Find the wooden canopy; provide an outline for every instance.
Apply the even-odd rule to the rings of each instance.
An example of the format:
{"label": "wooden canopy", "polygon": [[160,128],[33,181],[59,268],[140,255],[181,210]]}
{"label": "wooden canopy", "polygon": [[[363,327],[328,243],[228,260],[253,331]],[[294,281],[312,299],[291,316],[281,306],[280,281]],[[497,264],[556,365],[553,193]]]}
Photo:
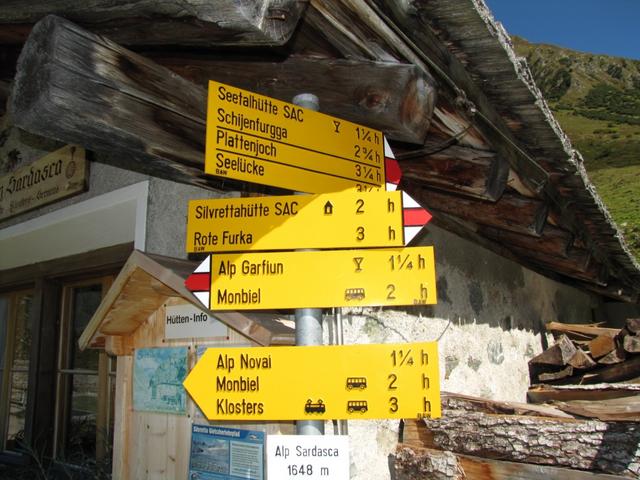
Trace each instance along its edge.
{"label": "wooden canopy", "polygon": [[[227,182],[203,174],[206,83],[209,78],[289,101],[294,93],[316,93],[322,111],[385,131],[400,161],[404,177],[401,186],[434,214],[434,223],[548,276],[620,300],[637,302],[640,290],[640,269],[586,175],[580,154],[574,150],[547,107],[523,59],[516,58],[507,34],[493,19],[483,0],[418,0],[403,2],[389,0],[211,1],[210,11],[230,12],[226,18],[201,12],[200,2],[180,2],[192,6],[176,10],[174,0],[141,3],[154,5],[154,12],[141,12],[130,0],[58,1],[35,0],[26,7],[11,1],[0,6],[0,59],[0,82],[13,82],[9,103],[15,124],[29,131],[105,153],[104,159],[116,165],[214,189],[240,189],[275,193],[271,188]],[[17,53],[30,32],[17,63]],[[284,30],[273,35],[280,21]]]}
{"label": "wooden canopy", "polygon": [[[202,309],[202,305],[184,285],[185,278],[197,267],[196,263],[143,253],[137,250],[132,253],[116,278],[80,337],[78,341],[81,349],[106,346],[108,350],[117,351],[126,350],[127,340],[168,298],[180,297]],[[256,313],[246,314],[239,312],[222,312],[214,313],[207,311],[215,318],[259,345],[295,344],[295,334],[293,330],[282,323],[277,315]]]}

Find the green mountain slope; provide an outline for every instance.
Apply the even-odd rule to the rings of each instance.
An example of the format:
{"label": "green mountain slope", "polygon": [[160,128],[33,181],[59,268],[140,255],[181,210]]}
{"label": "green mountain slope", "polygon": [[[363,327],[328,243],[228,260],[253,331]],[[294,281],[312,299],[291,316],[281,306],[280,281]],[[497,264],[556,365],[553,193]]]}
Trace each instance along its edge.
{"label": "green mountain slope", "polygon": [[518,37],[513,37],[514,45],[519,55],[526,57],[537,84],[545,96],[556,117],[576,148],[584,155],[586,168],[590,177],[637,258],[640,258],[640,61],[578,52],[550,45],[532,44]]}

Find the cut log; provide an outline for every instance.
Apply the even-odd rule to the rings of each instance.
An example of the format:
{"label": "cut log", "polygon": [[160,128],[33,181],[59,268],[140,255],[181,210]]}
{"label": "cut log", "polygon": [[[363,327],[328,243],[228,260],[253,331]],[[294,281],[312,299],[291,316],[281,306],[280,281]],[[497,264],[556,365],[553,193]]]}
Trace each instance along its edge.
{"label": "cut log", "polygon": [[408,193],[412,196],[422,205],[430,210],[439,211],[464,218],[471,218],[478,224],[491,226],[502,229],[539,237],[541,234],[545,224],[548,206],[542,201],[505,193],[498,201],[494,203],[459,197],[454,195],[429,189],[412,186],[410,181],[405,181],[403,185]]}
{"label": "cut log", "polygon": [[558,384],[588,384],[609,383],[626,381],[640,377],[640,356],[633,356],[623,362],[613,365],[605,366],[579,375],[575,375],[555,382]]}
{"label": "cut log", "polygon": [[305,8],[305,2],[294,0],[219,0],[208,2],[196,0],[159,0],[155,1],[113,0],[57,0],[53,2],[46,0],[32,0],[27,3],[21,0],[4,0],[0,5],[0,30],[5,31],[0,39],[7,43],[22,43],[28,34],[30,25],[38,21],[47,14],[54,12],[96,33],[107,36],[117,42],[127,45],[181,45],[204,46],[235,45],[249,46],[262,45],[283,45],[291,36]]}
{"label": "cut log", "polygon": [[566,335],[562,335],[556,342],[555,344],[533,358],[528,362],[531,364],[541,364],[559,366],[566,366],[574,356],[577,350],[575,346]]}
{"label": "cut log", "polygon": [[623,338],[623,347],[625,351],[632,353],[640,353],[640,337],[628,335]]}
{"label": "cut log", "polygon": [[406,64],[294,57],[282,62],[233,61],[193,55],[167,55],[149,51],[148,56],[155,61],[197,84],[206,88],[210,79],[222,82],[289,102],[296,95],[302,92],[315,94],[320,100],[320,108],[322,112],[384,131],[389,139],[422,144],[427,134],[433,113],[436,91],[432,80],[426,76],[415,66]]}
{"label": "cut log", "polygon": [[490,201],[497,201],[504,192],[509,171],[508,163],[504,162],[493,153],[481,151],[466,147],[452,146],[436,153],[406,152],[397,153],[396,158],[400,161],[403,177],[410,179],[415,179],[434,188]]}
{"label": "cut log", "polygon": [[607,334],[603,334],[598,336],[589,342],[589,349],[590,353],[594,359],[597,359],[604,356],[608,354],[616,349],[616,344],[615,337]]}
{"label": "cut log", "polygon": [[588,418],[596,418],[602,421],[611,421],[640,422],[640,395],[604,400],[596,402],[592,401],[577,400],[565,402],[553,402],[553,406],[563,411],[576,415]]}
{"label": "cut log", "polygon": [[577,348],[575,354],[571,358],[568,363],[573,367],[580,370],[586,370],[592,368],[596,366],[596,362],[583,350],[581,348]]}
{"label": "cut log", "polygon": [[611,352],[610,352],[604,356],[598,359],[597,363],[604,365],[611,365],[618,364],[626,360],[626,354],[623,348],[617,345]]}
{"label": "cut log", "polygon": [[638,334],[640,331],[640,318],[630,318],[626,320],[626,327],[628,331],[634,334]]}
{"label": "cut log", "polygon": [[538,381],[542,383],[548,382],[561,379],[566,378],[572,375],[574,370],[570,365],[565,368],[561,370],[553,372],[543,373],[538,374]]}
{"label": "cut log", "polygon": [[610,480],[621,479],[618,475],[599,474],[566,468],[553,467],[488,459],[474,456],[456,454],[412,445],[400,444],[392,458],[394,476],[396,480],[510,480]]}
{"label": "cut log", "polygon": [[[447,410],[468,411],[495,414],[530,415],[537,416],[567,418],[573,418],[573,417],[555,408],[542,405],[536,405],[527,403],[508,401],[500,401],[449,392],[441,392],[442,408]],[[410,437],[403,434],[402,441],[407,442]],[[411,429],[413,422],[409,422],[410,428],[404,430],[405,433]]]}
{"label": "cut log", "polygon": [[586,421],[525,416],[491,415],[480,413],[445,411],[442,417],[436,420],[423,419],[427,432],[422,443],[424,447],[487,458],[560,467],[566,467],[620,475],[635,478],[640,474],[640,460],[639,451],[640,425],[635,423],[606,423],[590,420]]}
{"label": "cut log", "polygon": [[604,384],[586,385],[559,385],[555,386],[547,385],[538,385],[530,387],[527,396],[528,402],[539,403],[558,401],[583,400],[596,401],[640,395],[640,385],[636,384]]}

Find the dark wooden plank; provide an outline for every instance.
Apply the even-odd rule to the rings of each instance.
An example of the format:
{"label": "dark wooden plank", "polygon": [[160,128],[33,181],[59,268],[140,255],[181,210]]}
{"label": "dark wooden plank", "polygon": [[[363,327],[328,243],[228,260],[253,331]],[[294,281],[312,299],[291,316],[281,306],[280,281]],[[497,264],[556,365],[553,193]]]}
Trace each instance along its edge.
{"label": "dark wooden plank", "polygon": [[404,177],[415,180],[434,188],[490,201],[497,201],[504,192],[509,174],[509,165],[491,152],[478,150],[467,147],[451,146],[444,149],[430,153],[429,149],[396,153]]}
{"label": "dark wooden plank", "polygon": [[44,456],[51,455],[53,444],[54,417],[52,413],[52,407],[55,403],[56,392],[54,379],[57,365],[58,326],[60,311],[61,285],[57,282],[47,279],[38,279],[35,285],[36,299],[34,311],[35,316],[32,331],[32,354],[30,362],[29,401],[25,427],[25,441],[33,450]]}
{"label": "dark wooden plank", "polygon": [[232,61],[222,58],[212,59],[210,55],[172,55],[149,51],[146,56],[206,89],[209,80],[215,80],[289,102],[296,95],[302,92],[315,94],[320,100],[320,111],[381,130],[390,139],[414,143],[423,143],[430,125],[436,96],[436,91],[431,79],[413,65],[392,63],[295,57],[279,62],[256,61],[252,59],[241,61]]}
{"label": "dark wooden plank", "polygon": [[544,228],[540,237],[533,237],[529,235],[520,234],[507,230],[501,230],[493,227],[481,226],[477,232],[499,243],[506,245],[512,245],[555,257],[566,257],[568,253],[569,247],[572,242],[573,236],[570,232],[547,224]]}
{"label": "dark wooden plank", "polygon": [[203,46],[236,45],[248,46],[261,45],[282,45],[289,40],[306,6],[304,2],[293,0],[220,0],[205,2],[194,0],[161,0],[150,2],[143,2],[131,0],[94,0],[90,1],[76,0],[33,0],[26,3],[22,0],[4,0],[0,5],[0,42],[11,43],[22,43],[31,26],[49,13],[55,13],[81,25],[88,29],[126,45],[188,45]]}
{"label": "dark wooden plank", "polygon": [[468,198],[464,198],[454,195],[425,188],[418,188],[409,181],[404,181],[403,186],[407,192],[426,208],[432,211],[440,211],[464,219],[468,219],[478,224],[490,226],[515,232],[539,237],[545,224],[548,208],[546,204],[540,200],[528,198],[509,193],[503,194],[499,201],[494,203]]}
{"label": "dark wooden plank", "polygon": [[0,290],[13,288],[20,285],[29,284],[41,277],[55,278],[63,275],[68,276],[81,274],[87,272],[94,272],[94,275],[101,273],[112,273],[117,272],[131,254],[133,250],[133,243],[126,243],[66,257],[0,271]]}

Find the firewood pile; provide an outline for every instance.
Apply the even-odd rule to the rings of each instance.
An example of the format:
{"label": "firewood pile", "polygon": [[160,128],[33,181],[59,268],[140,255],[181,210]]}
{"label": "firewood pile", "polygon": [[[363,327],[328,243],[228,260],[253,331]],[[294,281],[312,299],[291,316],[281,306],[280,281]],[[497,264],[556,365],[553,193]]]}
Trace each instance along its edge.
{"label": "firewood pile", "polygon": [[565,324],[554,322],[547,324],[547,329],[556,336],[556,343],[529,361],[530,380],[532,385],[581,385],[601,383],[628,382],[640,377],[640,318],[627,319],[625,328],[619,329],[602,327],[598,325]]}

